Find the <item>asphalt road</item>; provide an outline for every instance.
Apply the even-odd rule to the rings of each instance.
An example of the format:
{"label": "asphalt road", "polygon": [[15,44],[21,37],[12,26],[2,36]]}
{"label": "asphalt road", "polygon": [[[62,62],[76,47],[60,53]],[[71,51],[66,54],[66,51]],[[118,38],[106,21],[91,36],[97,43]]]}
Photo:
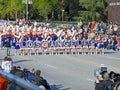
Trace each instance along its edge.
{"label": "asphalt road", "polygon": [[[99,67],[101,63],[102,64],[105,64],[108,68],[109,71],[112,70],[120,73],[120,52],[118,51],[119,52],[112,51],[108,51],[104,54],[92,55],[52,55],[54,56],[48,55],[41,55],[23,56],[14,56],[14,51],[12,49],[11,53],[11,56],[14,62],[14,65],[19,65],[23,68],[31,68],[40,69],[42,72],[42,76],[46,79],[47,79],[51,86],[51,89],[54,90],[94,90],[94,79],[95,81],[94,73],[94,69]],[[0,59],[4,58],[6,55],[6,50],[1,50],[0,53]]]}

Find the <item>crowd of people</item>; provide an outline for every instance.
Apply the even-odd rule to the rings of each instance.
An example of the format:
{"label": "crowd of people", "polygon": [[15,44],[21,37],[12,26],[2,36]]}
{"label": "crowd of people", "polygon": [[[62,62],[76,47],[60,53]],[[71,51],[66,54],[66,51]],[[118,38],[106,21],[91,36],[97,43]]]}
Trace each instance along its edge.
{"label": "crowd of people", "polygon": [[[55,51],[56,54],[61,54],[61,51],[63,54],[67,54],[69,51],[69,54],[80,54],[80,52],[85,55],[86,54],[97,54],[99,53],[104,54],[104,49],[120,50],[120,26],[111,22],[107,24],[103,22],[91,22],[86,24],[84,23],[80,20],[77,25],[64,26],[56,27],[50,26],[50,24],[49,23],[43,24],[38,24],[37,22],[31,23],[26,23],[24,19],[23,20],[19,20],[15,23],[12,23],[7,21],[1,20],[0,23],[0,44],[1,48],[11,47],[16,50],[15,56],[16,55],[25,55],[25,53],[28,53],[30,56],[33,51],[36,55],[37,54],[41,51],[44,55],[47,51],[48,52],[52,55],[53,55]],[[22,70],[20,66],[9,67],[9,68],[4,66],[5,62],[4,62],[2,67],[4,68],[12,74],[13,74],[30,82],[36,85],[37,85],[44,90],[50,90],[50,87],[46,80],[42,77],[40,76],[41,72],[40,70],[36,70],[33,68],[29,70],[25,69]],[[8,89],[9,90],[13,90],[14,86],[12,82],[10,82]],[[9,58],[5,58],[7,61],[11,59]],[[20,88],[22,87],[18,87],[16,88]]]}
{"label": "crowd of people", "polygon": [[[36,70],[33,68],[29,69],[31,70],[24,69],[22,70],[20,66],[16,66],[18,67],[14,66],[10,72],[10,73],[19,77],[27,81],[28,82],[32,83],[36,85],[42,89],[43,90],[50,90],[50,86],[46,79],[44,79],[41,75],[41,70]],[[22,87],[20,86],[15,85],[15,86],[11,85],[15,83],[11,83],[8,88],[10,88],[7,90],[12,90],[16,87],[18,88],[19,87],[20,89],[21,90],[26,90]]]}
{"label": "crowd of people", "polygon": [[[37,69],[39,70],[35,70],[34,68],[28,69],[24,68],[23,70],[21,67],[22,66],[13,66],[11,57],[7,57],[7,55],[2,62],[2,67],[1,65],[0,70],[4,70],[4,71],[14,75],[26,81],[36,85],[42,89],[40,90],[50,90],[50,86],[46,79],[44,79],[41,75],[41,70]],[[0,78],[1,82],[4,81],[2,86],[2,83],[1,84],[1,85],[0,89],[3,90],[26,90],[24,87],[17,85],[14,81],[10,80],[6,80],[6,79],[0,76]]]}
{"label": "crowd of people", "polygon": [[81,21],[77,25],[63,26],[65,25],[58,27],[60,28],[52,27],[51,27],[49,23],[43,24],[39,24],[36,22],[29,24],[31,23],[25,23],[24,19],[22,20],[18,20],[17,23],[10,23],[2,21],[1,20],[0,27],[1,45],[2,48],[6,47],[6,41],[9,41],[14,49],[16,49],[16,51],[15,55],[23,55],[27,52],[29,56],[33,52],[37,55],[40,51],[44,53],[48,51],[51,55],[52,54],[55,52],[57,53],[55,54],[60,54],[60,52],[64,52],[62,53],[65,54],[68,52],[72,55],[74,51],[76,54],[80,54],[81,51],[83,53],[81,54],[86,54],[88,51],[88,54],[97,54],[98,52],[103,53],[104,53],[104,49],[107,49],[120,50],[120,28],[118,24],[114,24],[111,22],[108,24],[107,24],[103,22],[98,23],[94,22],[91,22],[87,24],[85,24],[80,20]]}

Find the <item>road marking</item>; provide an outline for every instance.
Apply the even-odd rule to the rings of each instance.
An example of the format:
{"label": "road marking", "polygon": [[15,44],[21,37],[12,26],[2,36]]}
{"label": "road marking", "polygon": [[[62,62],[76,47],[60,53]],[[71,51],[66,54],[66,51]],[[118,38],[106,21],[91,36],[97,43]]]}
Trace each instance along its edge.
{"label": "road marking", "polygon": [[87,79],[88,81],[95,82],[95,80],[91,79]]}
{"label": "road marking", "polygon": [[45,66],[55,69],[57,69],[57,67],[47,64],[45,64]]}

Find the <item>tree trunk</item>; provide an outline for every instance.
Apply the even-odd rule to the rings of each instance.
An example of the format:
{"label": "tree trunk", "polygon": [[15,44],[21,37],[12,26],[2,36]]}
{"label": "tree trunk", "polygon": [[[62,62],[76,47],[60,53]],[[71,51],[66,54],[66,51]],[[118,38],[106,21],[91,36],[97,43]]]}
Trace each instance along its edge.
{"label": "tree trunk", "polygon": [[46,15],[46,23],[48,20],[48,15]]}
{"label": "tree trunk", "polygon": [[16,10],[15,15],[16,21],[17,19],[17,12]]}

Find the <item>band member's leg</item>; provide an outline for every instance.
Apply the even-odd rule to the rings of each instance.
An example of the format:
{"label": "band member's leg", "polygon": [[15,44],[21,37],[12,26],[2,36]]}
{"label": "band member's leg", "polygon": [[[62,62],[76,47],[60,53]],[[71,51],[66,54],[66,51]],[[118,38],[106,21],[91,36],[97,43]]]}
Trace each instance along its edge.
{"label": "band member's leg", "polygon": [[86,48],[87,47],[83,46],[83,54],[86,55]]}
{"label": "band member's leg", "polygon": [[80,48],[76,47],[76,54],[78,54],[79,56]]}

